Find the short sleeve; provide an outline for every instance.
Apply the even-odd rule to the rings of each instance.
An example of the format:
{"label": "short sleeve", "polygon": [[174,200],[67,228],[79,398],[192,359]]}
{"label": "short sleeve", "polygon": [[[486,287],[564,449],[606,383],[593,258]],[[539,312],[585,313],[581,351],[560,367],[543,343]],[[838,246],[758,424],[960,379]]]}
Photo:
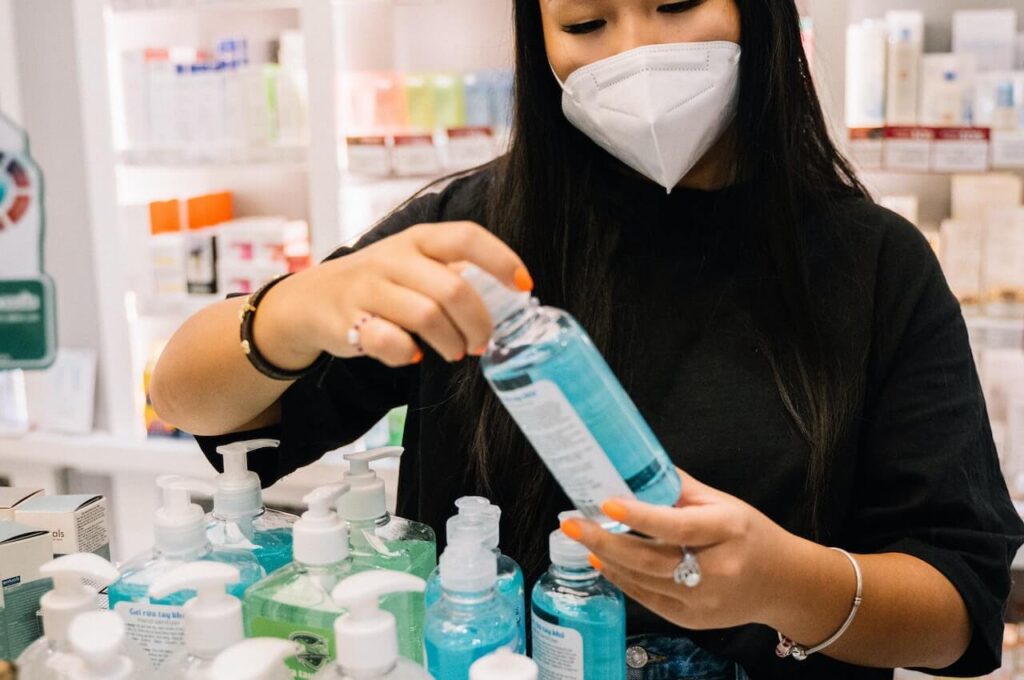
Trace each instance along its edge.
{"label": "short sleeve", "polygon": [[940,675],[979,676],[998,667],[1001,654],[1004,610],[1011,586],[1010,564],[1023,539],[1024,527],[1011,502],[1000,469],[962,314],[930,247],[914,226],[893,217],[879,254],[874,320],[853,510],[844,532],[847,548],[866,553],[903,552],[923,560],[943,574],[961,594],[973,624],[973,635],[966,653]]}

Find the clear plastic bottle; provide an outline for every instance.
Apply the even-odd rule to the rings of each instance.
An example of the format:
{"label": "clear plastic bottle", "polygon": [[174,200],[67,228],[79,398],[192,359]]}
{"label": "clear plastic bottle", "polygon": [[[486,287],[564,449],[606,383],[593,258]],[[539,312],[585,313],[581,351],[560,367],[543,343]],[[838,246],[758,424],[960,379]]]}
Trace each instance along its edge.
{"label": "clear plastic bottle", "polygon": [[[374,461],[399,458],[402,453],[402,447],[386,447],[373,450],[345,454],[350,467],[342,479],[350,485],[350,491],[338,499],[338,515],[347,522],[352,557],[356,571],[371,569],[384,569],[412,574],[424,580],[430,576],[437,563],[436,536],[428,525],[392,515],[388,512],[384,482],[369,465]],[[423,620],[425,613],[423,596],[402,592],[385,596],[380,605],[395,614],[401,624],[409,626],[400,636],[401,656],[423,663]]]}
{"label": "clear plastic bottle", "polygon": [[60,676],[64,680],[151,680],[153,676],[152,668],[143,661],[139,661],[128,651],[125,624],[117,615],[109,611],[91,611],[77,615],[68,628],[68,638],[73,654]]}
{"label": "clear plastic bottle", "polygon": [[338,654],[337,661],[314,676],[314,680],[345,680],[351,678],[362,680],[431,680],[430,674],[420,665],[398,654],[398,631],[395,616],[379,607],[379,599],[390,594],[410,591],[420,596],[426,584],[422,578],[410,574],[386,570],[376,570],[363,572],[346,578],[331,592],[336,604],[349,611],[337,619],[334,625]]}
{"label": "clear plastic bottle", "polygon": [[440,560],[441,598],[427,609],[425,633],[428,670],[438,680],[465,680],[474,661],[503,647],[513,650],[518,647],[518,629],[513,608],[497,591],[497,561],[493,552],[483,546],[483,537],[479,524],[457,523],[448,529],[448,544]]}
{"label": "clear plastic bottle", "polygon": [[634,497],[652,504],[673,505],[679,498],[681,486],[679,476],[661,444],[584,330],[565,310],[540,306],[525,293],[513,292],[477,266],[469,265],[461,275],[477,290],[497,325],[480,366],[491,387],[577,509],[610,530],[624,531],[628,528],[603,515],[599,506],[610,497]]}
{"label": "clear plastic bottle", "polygon": [[194,593],[183,591],[165,598],[151,598],[148,590],[154,581],[180,565],[197,560],[208,560],[232,565],[240,571],[240,581],[228,590],[234,596],[241,597],[248,586],[265,576],[265,571],[251,552],[239,550],[214,549],[207,538],[204,514],[199,506],[191,503],[190,488],[202,487],[202,484],[179,476],[161,476],[157,481],[163,496],[163,506],[156,511],[154,526],[155,545],[153,550],[123,563],[121,578],[108,589],[109,607],[125,620],[129,637],[137,642],[146,652],[153,666],[158,669],[167,657],[182,646],[184,638],[182,606]]}
{"label": "clear plastic bottle", "polygon": [[290,680],[292,673],[284,661],[297,652],[297,645],[291,641],[272,638],[254,638],[240,641],[217,655],[211,667],[208,680]]}
{"label": "clear plastic bottle", "polygon": [[[567,536],[560,530],[554,530],[549,539],[551,567],[534,585],[531,597],[533,657],[539,666],[543,677],[566,677],[599,678],[603,680],[626,680],[626,633],[625,602],[623,593],[589,564],[587,548]],[[576,511],[559,514],[559,521],[582,515]]]}
{"label": "clear plastic bottle", "polygon": [[263,503],[260,479],[256,473],[248,470],[247,457],[251,451],[279,446],[279,440],[261,439],[231,443],[217,448],[224,461],[224,472],[216,477],[213,496],[214,506],[209,518],[208,535],[214,547],[251,550],[268,574],[292,562],[292,527],[299,518],[291,514],[266,508]]}
{"label": "clear plastic bottle", "polygon": [[[500,526],[500,509],[486,498],[478,496],[466,496],[458,499],[455,504],[458,509],[458,514],[449,520],[448,527],[453,523],[478,522],[482,524],[481,530],[484,541],[483,546],[494,553],[497,560],[497,587],[500,594],[507,599],[514,610],[519,631],[519,645],[515,651],[521,654],[525,653],[525,588],[522,570],[513,559],[501,553],[499,548]],[[428,607],[440,598],[441,590],[439,569],[435,569],[428,580],[424,603]]]}
{"label": "clear plastic bottle", "polygon": [[[506,649],[500,649],[495,652],[475,662],[470,669],[469,680],[538,680],[539,672],[537,664],[531,659],[523,655],[514,653]],[[582,677],[586,680],[587,676],[567,676],[571,677]],[[555,677],[568,677],[566,676],[551,676]]]}
{"label": "clear plastic bottle", "polygon": [[207,561],[198,561],[179,566],[155,580],[150,588],[151,596],[161,598],[185,590],[194,590],[197,594],[182,607],[184,622],[184,646],[168,658],[161,667],[157,677],[162,680],[208,680],[215,656],[244,638],[241,601],[225,592],[227,587],[239,581],[240,576],[237,568],[231,565]]}
{"label": "clear plastic bottle", "polygon": [[[39,575],[53,579],[53,589],[42,596],[40,606],[44,635],[24,650],[18,658],[19,676],[22,680],[60,680],[62,671],[73,656],[68,632],[72,621],[78,614],[98,610],[97,592],[92,586],[105,587],[116,581],[120,574],[108,561],[92,553],[76,553],[59,557],[41,566]],[[129,640],[125,642],[124,650],[139,667],[145,667],[149,662],[143,650]]]}

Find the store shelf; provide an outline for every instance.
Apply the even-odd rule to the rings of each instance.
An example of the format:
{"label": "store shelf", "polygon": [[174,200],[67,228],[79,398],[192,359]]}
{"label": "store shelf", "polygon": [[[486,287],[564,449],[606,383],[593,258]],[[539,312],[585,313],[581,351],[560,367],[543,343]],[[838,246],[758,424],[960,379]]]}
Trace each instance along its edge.
{"label": "store shelf", "polygon": [[295,171],[307,171],[308,147],[255,147],[243,149],[230,149],[211,151],[198,148],[194,149],[138,150],[122,150],[117,153],[117,160],[120,167],[160,168],[177,169],[200,168],[204,169],[220,167],[234,169],[243,166],[275,167]]}
{"label": "store shelf", "polygon": [[302,6],[302,0],[112,0],[111,5],[112,10],[118,14],[124,13],[157,12],[173,12],[177,11],[188,12],[207,10],[216,11],[251,11],[255,12],[273,10],[299,10]]}

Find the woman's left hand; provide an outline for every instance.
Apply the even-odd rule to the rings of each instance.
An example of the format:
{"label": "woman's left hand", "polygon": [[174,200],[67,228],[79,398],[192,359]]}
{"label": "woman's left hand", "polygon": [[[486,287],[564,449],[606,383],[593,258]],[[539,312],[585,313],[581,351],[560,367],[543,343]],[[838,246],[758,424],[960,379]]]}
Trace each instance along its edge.
{"label": "woman's left hand", "polygon": [[[604,514],[651,538],[608,532],[592,521],[571,519],[562,524],[563,532],[591,549],[591,563],[629,596],[659,616],[684,628],[695,629],[723,628],[770,620],[770,610],[776,585],[782,582],[785,558],[801,541],[747,503],[701,483],[681,471],[682,495],[676,507],[655,506],[635,500],[609,500],[601,507]],[[683,557],[682,546],[689,548],[699,560],[702,577],[698,586],[691,588],[673,581],[673,572]]]}

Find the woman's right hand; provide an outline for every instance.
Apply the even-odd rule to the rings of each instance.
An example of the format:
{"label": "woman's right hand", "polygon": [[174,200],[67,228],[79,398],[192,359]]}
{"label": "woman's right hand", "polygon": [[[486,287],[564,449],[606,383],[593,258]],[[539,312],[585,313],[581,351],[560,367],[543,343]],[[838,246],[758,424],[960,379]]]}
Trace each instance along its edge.
{"label": "woman's right hand", "polygon": [[452,265],[470,262],[491,273],[510,288],[529,291],[534,284],[523,262],[504,242],[479,225],[466,221],[415,225],[349,255],[313,267],[288,278],[272,288],[260,304],[254,328],[255,343],[268,360],[284,369],[298,369],[311,364],[323,350],[342,359],[361,355],[347,340],[348,332],[363,318],[375,317],[360,326],[360,342],[365,354],[393,367],[419,363],[423,354],[412,336],[416,335],[447,361],[459,361],[468,353],[479,354],[491,335],[493,325],[483,301]]}

